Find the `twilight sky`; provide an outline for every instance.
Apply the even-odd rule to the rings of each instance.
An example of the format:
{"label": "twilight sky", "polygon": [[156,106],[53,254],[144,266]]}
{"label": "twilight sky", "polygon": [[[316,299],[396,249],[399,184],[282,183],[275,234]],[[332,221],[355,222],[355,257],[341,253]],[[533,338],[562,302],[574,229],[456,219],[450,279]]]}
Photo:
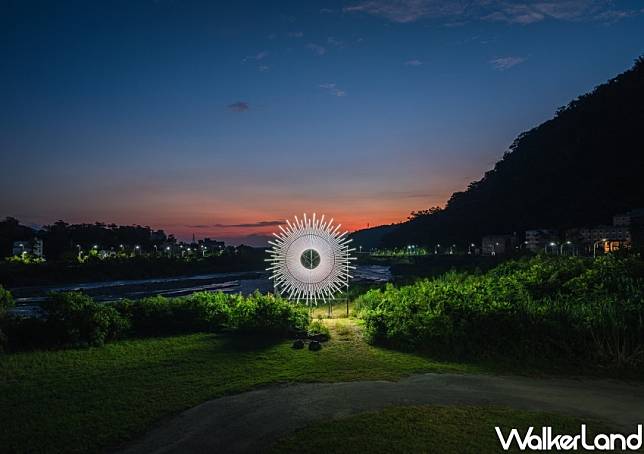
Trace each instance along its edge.
{"label": "twilight sky", "polygon": [[592,0],[444,0],[266,1],[196,2],[184,0],[70,1],[0,0],[0,216],[13,216],[28,224],[46,224],[57,220],[151,225],[186,239],[194,235],[255,244],[281,220],[304,211],[328,214],[350,230],[404,220],[410,211],[443,204],[453,191],[462,190],[501,157],[516,135],[551,117],[558,107],[630,67],[636,57],[644,53],[644,1]]}

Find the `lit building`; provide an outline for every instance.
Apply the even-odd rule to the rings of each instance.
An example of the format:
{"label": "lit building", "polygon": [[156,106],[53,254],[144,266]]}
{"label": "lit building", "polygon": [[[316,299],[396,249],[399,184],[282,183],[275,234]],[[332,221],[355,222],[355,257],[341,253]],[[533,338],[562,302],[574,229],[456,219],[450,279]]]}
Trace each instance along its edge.
{"label": "lit building", "polygon": [[23,253],[27,253],[36,257],[43,257],[43,240],[36,238],[32,240],[19,241],[13,242],[13,249],[12,251],[14,256],[19,256],[23,254]]}
{"label": "lit building", "polygon": [[482,254],[485,255],[493,256],[506,253],[511,252],[516,242],[516,237],[513,235],[506,234],[504,235],[489,235],[482,238]]}
{"label": "lit building", "polygon": [[545,247],[551,243],[559,243],[559,236],[557,230],[547,229],[533,229],[525,231],[525,243],[527,249],[533,252],[538,252],[543,251]]}

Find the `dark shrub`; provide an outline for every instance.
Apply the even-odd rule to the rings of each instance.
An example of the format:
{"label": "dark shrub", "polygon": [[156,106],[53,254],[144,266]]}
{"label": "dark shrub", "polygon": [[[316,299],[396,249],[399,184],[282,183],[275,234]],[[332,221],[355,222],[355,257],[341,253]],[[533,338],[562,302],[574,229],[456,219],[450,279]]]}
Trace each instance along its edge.
{"label": "dark shrub", "polygon": [[13,307],[14,303],[13,297],[9,291],[5,289],[0,284],[0,316],[3,316],[9,308]]}
{"label": "dark shrub", "polygon": [[256,292],[246,297],[236,295],[232,297],[234,301],[232,306],[231,321],[233,326],[243,333],[277,336],[291,336],[305,333],[309,322],[309,316],[306,308],[294,305],[281,297],[270,294],[265,295]]}
{"label": "dark shrub", "polygon": [[6,311],[11,307],[13,307],[14,303],[11,293],[0,285],[0,353],[6,350],[8,343],[8,339],[7,334],[3,331],[3,327],[6,323]]}
{"label": "dark shrub", "polygon": [[115,339],[128,327],[128,321],[123,317],[111,306],[94,302],[92,298],[79,292],[53,293],[43,304],[43,308],[47,313],[44,325],[46,336],[51,344],[74,345],[101,345],[107,341]]}

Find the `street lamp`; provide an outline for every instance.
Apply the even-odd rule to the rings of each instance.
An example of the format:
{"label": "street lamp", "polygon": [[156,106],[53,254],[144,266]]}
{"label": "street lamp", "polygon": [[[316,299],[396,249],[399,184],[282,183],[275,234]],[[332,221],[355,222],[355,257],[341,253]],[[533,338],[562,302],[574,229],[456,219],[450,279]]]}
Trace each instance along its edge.
{"label": "street lamp", "polygon": [[438,254],[438,249],[440,248],[440,244],[436,244],[435,246],[434,253],[435,255]]}
{"label": "street lamp", "polygon": [[596,258],[596,248],[599,243],[606,243],[608,240],[605,238],[602,239],[597,241],[593,244],[593,257]]}
{"label": "street lamp", "polygon": [[548,248],[549,246],[552,247],[556,246],[556,243],[554,242],[549,242],[551,243],[546,243],[546,245],[544,247],[544,252],[546,253],[548,252]]}
{"label": "street lamp", "polygon": [[560,255],[563,255],[563,249],[565,245],[571,245],[571,241],[566,241],[566,242],[561,244],[560,247]]}

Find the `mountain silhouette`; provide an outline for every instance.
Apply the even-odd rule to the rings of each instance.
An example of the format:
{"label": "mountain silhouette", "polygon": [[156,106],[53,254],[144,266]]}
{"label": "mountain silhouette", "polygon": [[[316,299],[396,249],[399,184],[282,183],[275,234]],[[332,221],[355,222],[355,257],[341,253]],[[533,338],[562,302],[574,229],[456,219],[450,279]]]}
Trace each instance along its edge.
{"label": "mountain silhouette", "polygon": [[394,227],[387,226],[353,234],[355,245],[365,244],[392,247],[417,244],[455,243],[461,247],[488,234],[521,233],[527,229],[542,228],[563,229],[611,222],[612,215],[644,205],[644,57],[639,57],[630,69],[572,101],[558,110],[553,118],[518,136],[503,157],[480,180],[470,183],[466,190],[452,195],[443,209],[415,213],[410,220]]}

